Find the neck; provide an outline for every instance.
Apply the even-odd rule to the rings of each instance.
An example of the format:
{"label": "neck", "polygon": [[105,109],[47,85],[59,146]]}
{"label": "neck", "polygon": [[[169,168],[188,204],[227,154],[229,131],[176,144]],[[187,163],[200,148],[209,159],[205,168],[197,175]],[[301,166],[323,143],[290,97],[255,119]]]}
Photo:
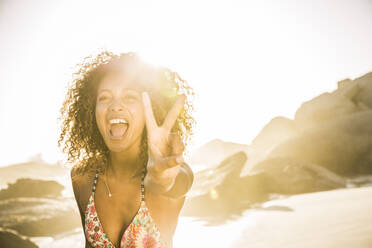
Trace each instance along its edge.
{"label": "neck", "polygon": [[108,168],[106,173],[111,177],[118,178],[122,181],[124,179],[131,179],[143,174],[142,173],[145,166],[144,162],[140,156],[139,148],[137,152],[127,153],[118,153],[110,152],[110,160]]}

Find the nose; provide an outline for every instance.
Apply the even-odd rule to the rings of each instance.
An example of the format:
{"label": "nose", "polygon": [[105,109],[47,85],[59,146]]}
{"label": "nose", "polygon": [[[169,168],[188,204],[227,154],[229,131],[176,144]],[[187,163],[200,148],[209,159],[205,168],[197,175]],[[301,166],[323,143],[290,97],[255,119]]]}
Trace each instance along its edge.
{"label": "nose", "polygon": [[116,100],[114,101],[113,101],[110,107],[110,110],[113,112],[120,112],[124,110],[124,108],[121,103],[121,102]]}

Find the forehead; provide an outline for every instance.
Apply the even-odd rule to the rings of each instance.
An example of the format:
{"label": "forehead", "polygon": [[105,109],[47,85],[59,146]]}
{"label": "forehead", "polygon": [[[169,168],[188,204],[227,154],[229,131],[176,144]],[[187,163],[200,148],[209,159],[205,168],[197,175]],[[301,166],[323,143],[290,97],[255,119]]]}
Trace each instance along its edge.
{"label": "forehead", "polygon": [[105,90],[114,91],[133,91],[142,92],[143,90],[143,85],[132,77],[128,75],[120,74],[109,74],[105,76],[104,76],[100,82],[98,88],[98,92]]}

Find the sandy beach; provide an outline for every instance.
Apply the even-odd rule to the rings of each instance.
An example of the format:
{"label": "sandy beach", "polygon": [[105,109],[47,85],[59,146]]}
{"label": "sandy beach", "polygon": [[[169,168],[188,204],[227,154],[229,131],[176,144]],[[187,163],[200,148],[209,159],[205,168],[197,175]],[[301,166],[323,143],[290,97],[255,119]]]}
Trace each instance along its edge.
{"label": "sandy beach", "polygon": [[274,247],[294,247],[341,248],[346,247],[361,248],[372,247],[372,186],[360,188],[342,189],[324,192],[312,193],[294,196],[284,199],[276,200],[265,203],[261,210],[247,210],[245,217],[248,221],[253,217],[256,224],[244,229],[243,227],[241,236],[233,247],[251,247],[249,248]]}
{"label": "sandy beach", "polygon": [[242,217],[219,226],[207,226],[190,218],[181,218],[177,230],[174,241],[174,247],[178,248],[195,247],[203,247],[240,248],[244,247],[255,248],[305,248],[309,247],[326,248],[367,248],[372,247],[372,186],[367,187],[343,189],[321,192],[297,195],[267,202],[260,207],[253,209],[246,210]]}

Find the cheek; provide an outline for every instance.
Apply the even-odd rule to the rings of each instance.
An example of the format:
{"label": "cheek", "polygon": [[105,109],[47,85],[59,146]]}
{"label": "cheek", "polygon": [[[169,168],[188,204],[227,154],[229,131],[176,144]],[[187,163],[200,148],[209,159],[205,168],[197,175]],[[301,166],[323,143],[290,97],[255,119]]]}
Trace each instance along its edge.
{"label": "cheek", "polygon": [[97,104],[95,111],[96,122],[98,127],[100,131],[102,131],[103,125],[105,121],[105,113],[103,108],[98,106]]}
{"label": "cheek", "polygon": [[145,124],[145,120],[144,107],[143,109],[142,105],[139,105],[134,108],[132,108],[131,113],[132,111],[132,115],[134,118],[136,123],[142,128],[143,128]]}

